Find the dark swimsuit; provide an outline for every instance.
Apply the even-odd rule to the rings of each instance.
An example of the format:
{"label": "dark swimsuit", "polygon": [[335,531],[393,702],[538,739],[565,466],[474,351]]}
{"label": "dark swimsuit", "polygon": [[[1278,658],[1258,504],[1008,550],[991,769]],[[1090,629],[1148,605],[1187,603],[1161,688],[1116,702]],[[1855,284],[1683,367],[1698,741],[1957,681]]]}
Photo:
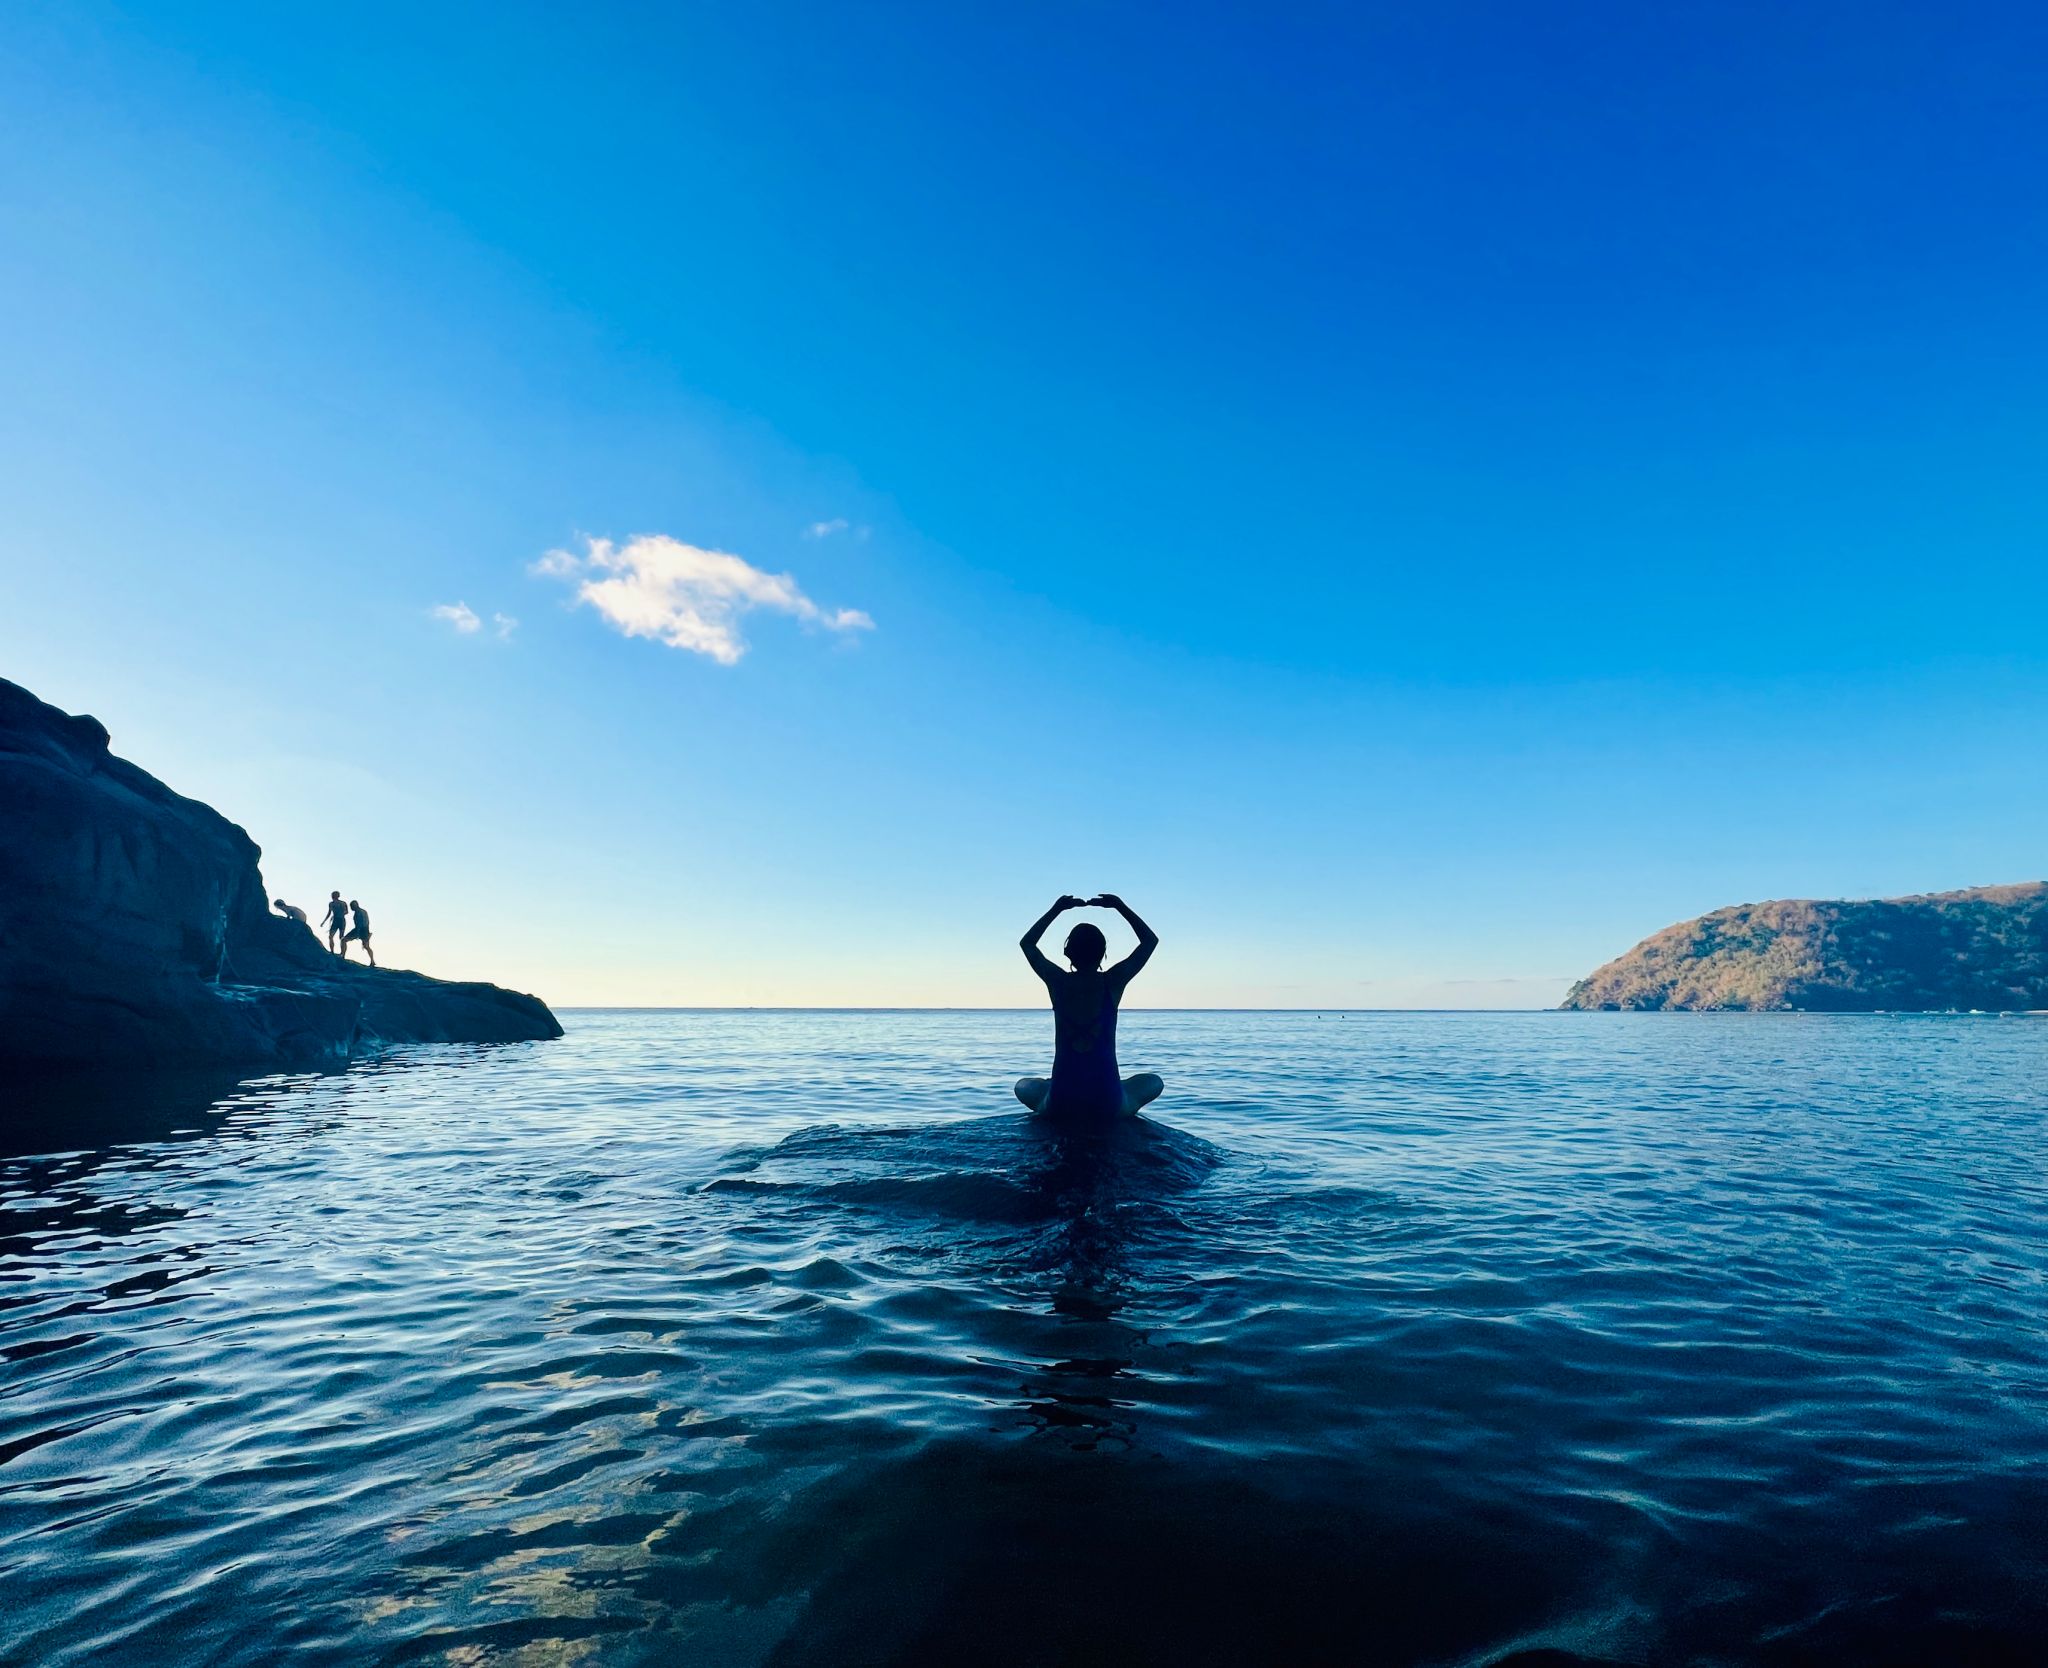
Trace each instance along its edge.
{"label": "dark swimsuit", "polygon": [[1055,1056],[1044,1110],[1048,1116],[1091,1122],[1116,1118],[1124,1111],[1124,1094],[1116,1054],[1117,1009],[1129,976],[1118,978],[1116,969],[1067,973],[1054,968],[1040,974],[1046,981],[1055,1018]]}

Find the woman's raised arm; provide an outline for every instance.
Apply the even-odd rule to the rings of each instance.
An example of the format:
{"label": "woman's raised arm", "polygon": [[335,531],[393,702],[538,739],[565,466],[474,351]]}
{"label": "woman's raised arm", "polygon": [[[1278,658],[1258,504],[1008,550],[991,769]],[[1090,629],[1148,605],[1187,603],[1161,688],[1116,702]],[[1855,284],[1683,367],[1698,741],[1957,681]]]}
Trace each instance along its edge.
{"label": "woman's raised arm", "polygon": [[1138,944],[1132,953],[1109,970],[1126,982],[1145,966],[1159,942],[1158,936],[1148,924],[1117,895],[1103,892],[1087,902],[1092,906],[1111,908],[1121,915],[1137,936]]}
{"label": "woman's raised arm", "polygon": [[1033,969],[1043,979],[1049,979],[1059,971],[1039,948],[1039,940],[1051,922],[1066,910],[1083,906],[1083,900],[1073,895],[1063,895],[1039,917],[1020,939],[1020,947]]}

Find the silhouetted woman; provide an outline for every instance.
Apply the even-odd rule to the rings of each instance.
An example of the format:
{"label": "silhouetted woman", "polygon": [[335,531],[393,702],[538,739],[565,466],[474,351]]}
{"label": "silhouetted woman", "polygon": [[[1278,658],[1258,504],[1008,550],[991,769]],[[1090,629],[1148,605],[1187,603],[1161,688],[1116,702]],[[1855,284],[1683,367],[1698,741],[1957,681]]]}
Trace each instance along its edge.
{"label": "silhouetted woman", "polygon": [[[1071,895],[1061,897],[1027,932],[1019,943],[1029,964],[1047,986],[1055,1020],[1055,1058],[1050,1078],[1024,1077],[1014,1087],[1019,1100],[1034,1111],[1068,1122],[1106,1123],[1145,1106],[1163,1091],[1163,1080],[1151,1072],[1119,1077],[1115,1038],[1119,1003],[1127,984],[1146,965],[1158,943],[1158,936],[1117,895],[1104,893],[1088,901]],[[1058,914],[1079,907],[1108,907],[1120,913],[1138,936],[1137,949],[1107,971],[1100,966],[1108,948],[1102,930],[1087,922],[1073,927],[1063,948],[1073,970],[1060,970],[1040,951],[1038,940]]]}

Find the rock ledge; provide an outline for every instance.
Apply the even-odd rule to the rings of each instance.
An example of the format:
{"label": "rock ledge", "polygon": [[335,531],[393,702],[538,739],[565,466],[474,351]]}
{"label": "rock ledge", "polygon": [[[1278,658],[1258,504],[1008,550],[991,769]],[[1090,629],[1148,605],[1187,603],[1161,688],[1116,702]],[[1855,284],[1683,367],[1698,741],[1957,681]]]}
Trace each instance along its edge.
{"label": "rock ledge", "polygon": [[68,715],[0,678],[0,1064],[119,1065],[216,1062],[257,1065],[334,1062],[379,1045],[410,1042],[498,1042],[558,1037],[562,1028],[541,1000],[485,983],[451,983],[415,973],[339,962],[307,928],[272,912],[259,872],[260,850],[240,827],[110,752],[108,732],[95,718]]}

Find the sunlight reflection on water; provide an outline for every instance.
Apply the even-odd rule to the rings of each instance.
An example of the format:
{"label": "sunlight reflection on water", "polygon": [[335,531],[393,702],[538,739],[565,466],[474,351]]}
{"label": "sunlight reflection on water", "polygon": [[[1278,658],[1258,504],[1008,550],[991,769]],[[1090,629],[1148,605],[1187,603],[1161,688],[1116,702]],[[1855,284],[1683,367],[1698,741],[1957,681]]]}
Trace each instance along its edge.
{"label": "sunlight reflection on water", "polygon": [[40,1090],[0,1159],[0,1654],[35,1663],[329,1661],[1222,1661],[1308,1655],[1481,1662],[1545,1648],[1589,1659],[1916,1660],[2022,1653],[2044,1623],[2048,1349],[2041,1152],[2048,1024],[2014,1019],[1133,1013],[1124,1065],[1168,1076],[1158,1114],[1106,1149],[1056,1141],[1017,1112],[1007,1087],[1047,1046],[1041,1015],[587,1012],[558,1044],[401,1050],[338,1074],[231,1084],[212,1076]]}

